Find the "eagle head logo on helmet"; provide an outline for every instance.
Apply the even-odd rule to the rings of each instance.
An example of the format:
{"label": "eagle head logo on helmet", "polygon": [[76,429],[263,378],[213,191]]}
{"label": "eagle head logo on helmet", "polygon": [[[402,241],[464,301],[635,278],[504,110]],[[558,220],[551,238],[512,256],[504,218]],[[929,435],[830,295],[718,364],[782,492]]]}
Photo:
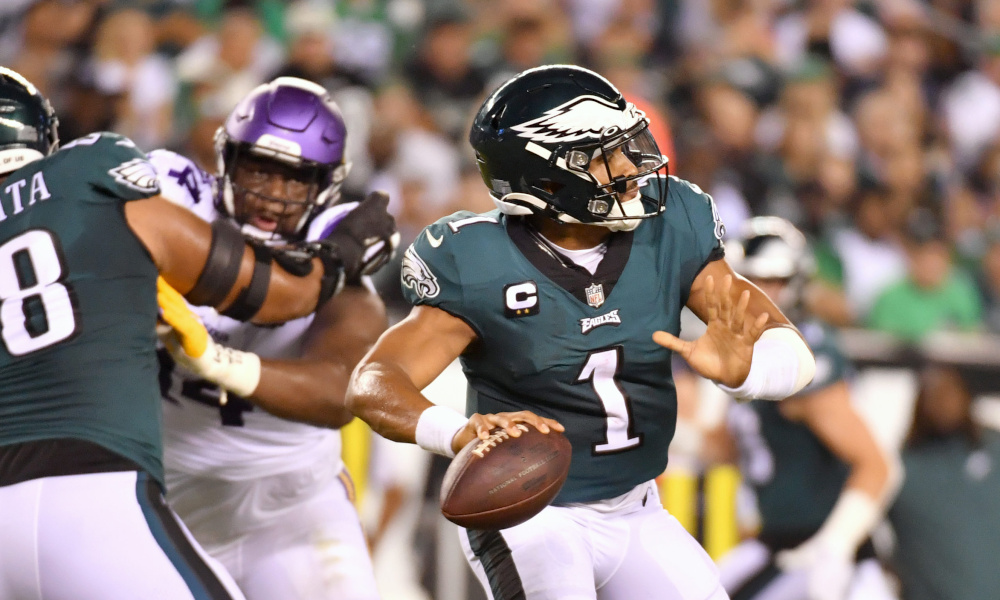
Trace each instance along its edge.
{"label": "eagle head logo on helmet", "polygon": [[[597,73],[572,65],[551,65],[527,70],[504,83],[485,100],[473,121],[470,138],[483,179],[500,211],[513,215],[539,214],[561,222],[599,225],[615,230],[632,230],[645,218],[656,216],[665,210],[667,158],[662,155],[648,128],[649,121],[645,114],[627,101],[611,83]],[[630,162],[627,170],[611,166],[611,159],[619,153]]]}
{"label": "eagle head logo on helmet", "polygon": [[535,142],[556,144],[574,142],[587,139],[594,140],[599,139],[606,132],[611,135],[618,131],[626,131],[639,122],[645,115],[629,103],[624,111],[615,104],[596,96],[587,95],[578,97],[547,111],[542,116],[511,128],[522,137]]}

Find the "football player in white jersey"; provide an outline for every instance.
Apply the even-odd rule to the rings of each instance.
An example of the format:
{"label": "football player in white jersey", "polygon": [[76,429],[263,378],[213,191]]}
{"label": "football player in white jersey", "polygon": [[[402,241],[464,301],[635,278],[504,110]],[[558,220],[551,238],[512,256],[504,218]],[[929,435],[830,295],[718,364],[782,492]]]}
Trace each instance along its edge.
{"label": "football player in white jersey", "polygon": [[[207,551],[226,566],[250,600],[378,599],[378,595],[365,539],[353,503],[353,488],[341,460],[340,428],[353,418],[343,405],[343,396],[351,370],[387,325],[384,306],[365,277],[358,277],[314,315],[269,328],[236,321],[232,315],[201,307],[193,309],[210,333],[213,350],[227,357],[227,368],[188,360],[179,347],[168,344],[172,358],[163,354],[161,380],[164,396],[165,458],[169,502]],[[338,204],[339,188],[350,167],[344,156],[346,128],[338,107],[322,87],[298,78],[279,78],[252,91],[233,111],[216,135],[219,174],[208,174],[186,158],[164,149],[150,153],[166,197],[186,206],[208,222],[235,222],[246,237],[257,238],[262,246],[317,240],[354,206],[350,203]],[[390,239],[370,254],[365,272],[370,273],[388,259],[395,240]]]}

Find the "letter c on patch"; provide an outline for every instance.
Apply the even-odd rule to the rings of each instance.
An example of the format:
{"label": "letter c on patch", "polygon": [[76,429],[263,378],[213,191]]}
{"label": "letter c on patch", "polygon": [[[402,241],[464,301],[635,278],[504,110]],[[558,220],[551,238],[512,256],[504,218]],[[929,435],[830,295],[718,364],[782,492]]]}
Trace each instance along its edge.
{"label": "letter c on patch", "polygon": [[513,318],[527,316],[539,313],[539,302],[537,286],[533,281],[525,282],[507,285],[504,289],[505,309],[505,315],[509,318]]}

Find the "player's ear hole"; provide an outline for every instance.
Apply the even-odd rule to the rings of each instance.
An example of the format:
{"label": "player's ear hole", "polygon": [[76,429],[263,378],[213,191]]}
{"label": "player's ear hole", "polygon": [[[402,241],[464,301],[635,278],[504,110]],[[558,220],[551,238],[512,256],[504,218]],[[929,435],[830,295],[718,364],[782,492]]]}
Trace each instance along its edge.
{"label": "player's ear hole", "polygon": [[549,180],[541,180],[534,183],[532,186],[548,194],[554,195],[565,186],[561,183]]}

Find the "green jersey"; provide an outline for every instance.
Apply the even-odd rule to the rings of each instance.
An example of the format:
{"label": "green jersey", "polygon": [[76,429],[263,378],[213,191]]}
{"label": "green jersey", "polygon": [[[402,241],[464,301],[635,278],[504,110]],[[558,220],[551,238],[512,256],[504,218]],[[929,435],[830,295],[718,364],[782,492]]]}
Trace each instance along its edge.
{"label": "green jersey", "polygon": [[86,136],[64,146],[60,151],[11,173],[0,186],[0,430],[0,446],[42,440],[69,438],[95,443],[132,461],[162,481],[160,407],[155,351],[156,285],[157,270],[144,246],[133,233],[124,217],[124,203],[159,193],[154,170],[129,139],[106,133]]}
{"label": "green jersey", "polygon": [[[829,514],[840,495],[848,474],[848,467],[834,455],[805,424],[790,420],[781,415],[779,402],[754,401],[732,407],[729,423],[740,449],[741,470],[746,481],[755,491],[762,523],[761,539],[783,545],[804,539],[817,531]],[[817,321],[808,321],[797,326],[816,357],[816,374],[812,382],[798,394],[800,398],[846,379],[850,365],[837,346],[834,332]]]}
{"label": "green jersey", "polygon": [[1000,433],[986,429],[977,448],[961,434],[929,439],[904,449],[902,456],[906,475],[903,485],[888,515],[897,537],[894,563],[907,600],[994,600],[1000,592],[1000,572],[997,568],[997,558],[1000,553],[1000,453]]}
{"label": "green jersey", "polygon": [[569,476],[555,503],[593,501],[617,496],[663,472],[676,420],[676,395],[671,375],[670,352],[651,340],[656,329],[679,334],[681,312],[694,279],[707,262],[721,258],[723,227],[710,197],[688,182],[671,177],[665,213],[643,221],[634,231],[612,233],[594,274],[568,261],[520,217],[507,216],[495,211],[478,215],[462,211],[427,227],[404,255],[402,281],[404,294],[413,304],[434,306],[466,321],[479,337],[460,358],[468,380],[467,413],[490,413],[526,410],[561,421],[574,450]]}

